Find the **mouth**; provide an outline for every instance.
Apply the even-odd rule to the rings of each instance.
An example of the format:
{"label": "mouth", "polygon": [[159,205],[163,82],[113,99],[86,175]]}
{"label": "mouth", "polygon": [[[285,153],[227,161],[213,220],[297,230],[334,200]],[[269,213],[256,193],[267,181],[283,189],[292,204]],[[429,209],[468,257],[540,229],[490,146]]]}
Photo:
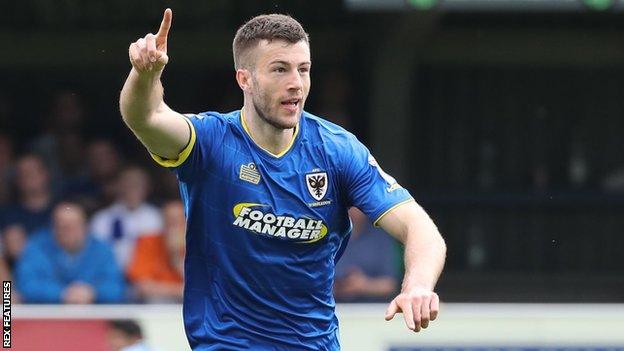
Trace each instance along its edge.
{"label": "mouth", "polygon": [[287,108],[288,109],[294,109],[298,106],[301,101],[301,99],[299,98],[292,98],[294,99],[290,99],[281,101],[281,105]]}

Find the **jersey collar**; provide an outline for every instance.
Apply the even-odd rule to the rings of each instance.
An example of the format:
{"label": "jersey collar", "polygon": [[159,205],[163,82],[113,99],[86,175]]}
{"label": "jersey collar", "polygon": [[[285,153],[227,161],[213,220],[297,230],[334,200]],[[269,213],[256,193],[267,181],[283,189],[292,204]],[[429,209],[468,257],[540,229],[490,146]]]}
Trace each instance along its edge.
{"label": "jersey collar", "polygon": [[[286,154],[292,148],[297,137],[299,132],[300,126],[300,122],[295,126],[293,135],[289,143],[285,149],[279,153],[275,154],[259,145],[253,138],[249,130],[244,118],[244,112],[241,108],[240,115],[240,121],[243,128],[245,132],[256,146],[261,149],[268,154],[276,158],[280,158]],[[303,112],[301,117],[303,119]]]}

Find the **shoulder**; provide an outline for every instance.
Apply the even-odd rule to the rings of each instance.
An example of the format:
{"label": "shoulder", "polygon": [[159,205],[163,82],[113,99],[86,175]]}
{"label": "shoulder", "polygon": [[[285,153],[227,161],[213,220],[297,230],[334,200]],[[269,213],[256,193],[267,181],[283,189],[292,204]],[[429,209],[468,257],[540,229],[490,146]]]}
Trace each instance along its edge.
{"label": "shoulder", "polygon": [[160,218],[160,212],[157,206],[147,202],[144,202],[137,208],[136,213],[141,216],[152,217],[156,217]]}
{"label": "shoulder", "polygon": [[200,126],[200,127],[211,126],[225,126],[229,124],[234,124],[237,120],[238,116],[240,115],[240,111],[235,111],[224,113],[213,111],[207,111],[194,114],[185,114],[183,115],[192,122],[195,127]]}
{"label": "shoulder", "polygon": [[44,230],[35,235],[34,235],[28,239],[25,249],[35,250],[42,250],[46,248],[50,247],[54,244],[53,233],[49,230]]}
{"label": "shoulder", "polygon": [[321,117],[308,112],[304,111],[302,115],[302,120],[305,122],[309,132],[317,132],[323,135],[339,138],[352,137],[354,135],[342,127]]}
{"label": "shoulder", "polygon": [[106,242],[100,239],[95,237],[91,234],[87,234],[87,242],[85,246],[90,256],[95,254],[99,255],[108,256],[113,256],[112,246]]}
{"label": "shoulder", "polygon": [[40,257],[47,256],[49,252],[54,251],[56,247],[55,242],[53,235],[48,229],[47,231],[43,231],[37,235],[29,238],[24,248],[22,257],[29,257],[25,260],[31,259],[34,257]]}
{"label": "shoulder", "polygon": [[319,142],[329,148],[333,148],[337,151],[351,151],[355,148],[363,146],[356,136],[344,128],[327,120],[315,115],[304,111],[303,118],[306,130],[306,136],[311,143]]}
{"label": "shoulder", "polygon": [[[194,131],[192,131],[192,140],[192,144],[199,144],[206,148],[205,150],[210,150],[222,144],[224,140],[232,135],[232,131],[236,130],[239,124],[238,121],[240,117],[240,111],[235,111],[227,113],[223,113],[212,111],[208,111],[195,114],[191,114],[185,115],[190,122],[190,124]],[[196,139],[193,138],[194,134]]]}
{"label": "shoulder", "polygon": [[135,212],[135,215],[139,221],[157,221],[158,223],[162,219],[160,209],[154,205],[145,201],[144,203],[139,206]]}
{"label": "shoulder", "polygon": [[94,213],[89,223],[91,230],[97,235],[103,235],[109,232],[110,224],[114,219],[118,217],[119,210],[118,205],[114,204],[110,206],[102,209],[101,209]]}

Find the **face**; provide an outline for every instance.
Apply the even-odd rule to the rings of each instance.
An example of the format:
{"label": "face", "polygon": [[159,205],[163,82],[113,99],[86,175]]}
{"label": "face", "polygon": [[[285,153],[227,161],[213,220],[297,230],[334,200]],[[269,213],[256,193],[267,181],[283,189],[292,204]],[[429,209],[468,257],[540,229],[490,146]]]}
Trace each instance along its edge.
{"label": "face", "polygon": [[26,156],[18,161],[16,168],[16,180],[20,193],[30,193],[47,191],[49,180],[47,171],[41,160],[38,157]]}
{"label": "face", "polygon": [[274,40],[270,42],[263,39],[250,53],[254,68],[238,71],[245,71],[242,87],[247,97],[251,99],[254,109],[260,118],[277,129],[288,129],[293,128],[297,125],[310,89],[310,70],[311,66],[309,45],[303,41],[292,44],[282,40]]}
{"label": "face", "polygon": [[75,252],[80,250],[84,243],[86,236],[86,226],[84,213],[77,207],[60,204],[55,210],[53,216],[53,222],[55,238],[61,247],[68,252]]}
{"label": "face", "polygon": [[108,141],[97,141],[88,146],[88,164],[91,175],[99,180],[112,177],[117,171],[119,167],[119,158],[117,153],[113,146]]}
{"label": "face", "polygon": [[136,208],[144,202],[149,193],[149,178],[142,170],[136,169],[129,169],[122,172],[117,185],[118,187],[118,198],[127,206],[131,208]]}

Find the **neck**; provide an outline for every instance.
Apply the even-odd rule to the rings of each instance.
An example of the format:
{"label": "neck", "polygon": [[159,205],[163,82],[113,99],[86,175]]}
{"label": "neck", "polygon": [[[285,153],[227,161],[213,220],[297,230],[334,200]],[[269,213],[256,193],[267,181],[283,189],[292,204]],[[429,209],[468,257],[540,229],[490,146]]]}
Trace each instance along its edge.
{"label": "neck", "polygon": [[279,155],[288,149],[295,135],[296,128],[282,129],[277,128],[263,120],[256,112],[252,104],[245,104],[242,110],[242,119],[247,131],[255,143],[262,148],[274,155]]}

